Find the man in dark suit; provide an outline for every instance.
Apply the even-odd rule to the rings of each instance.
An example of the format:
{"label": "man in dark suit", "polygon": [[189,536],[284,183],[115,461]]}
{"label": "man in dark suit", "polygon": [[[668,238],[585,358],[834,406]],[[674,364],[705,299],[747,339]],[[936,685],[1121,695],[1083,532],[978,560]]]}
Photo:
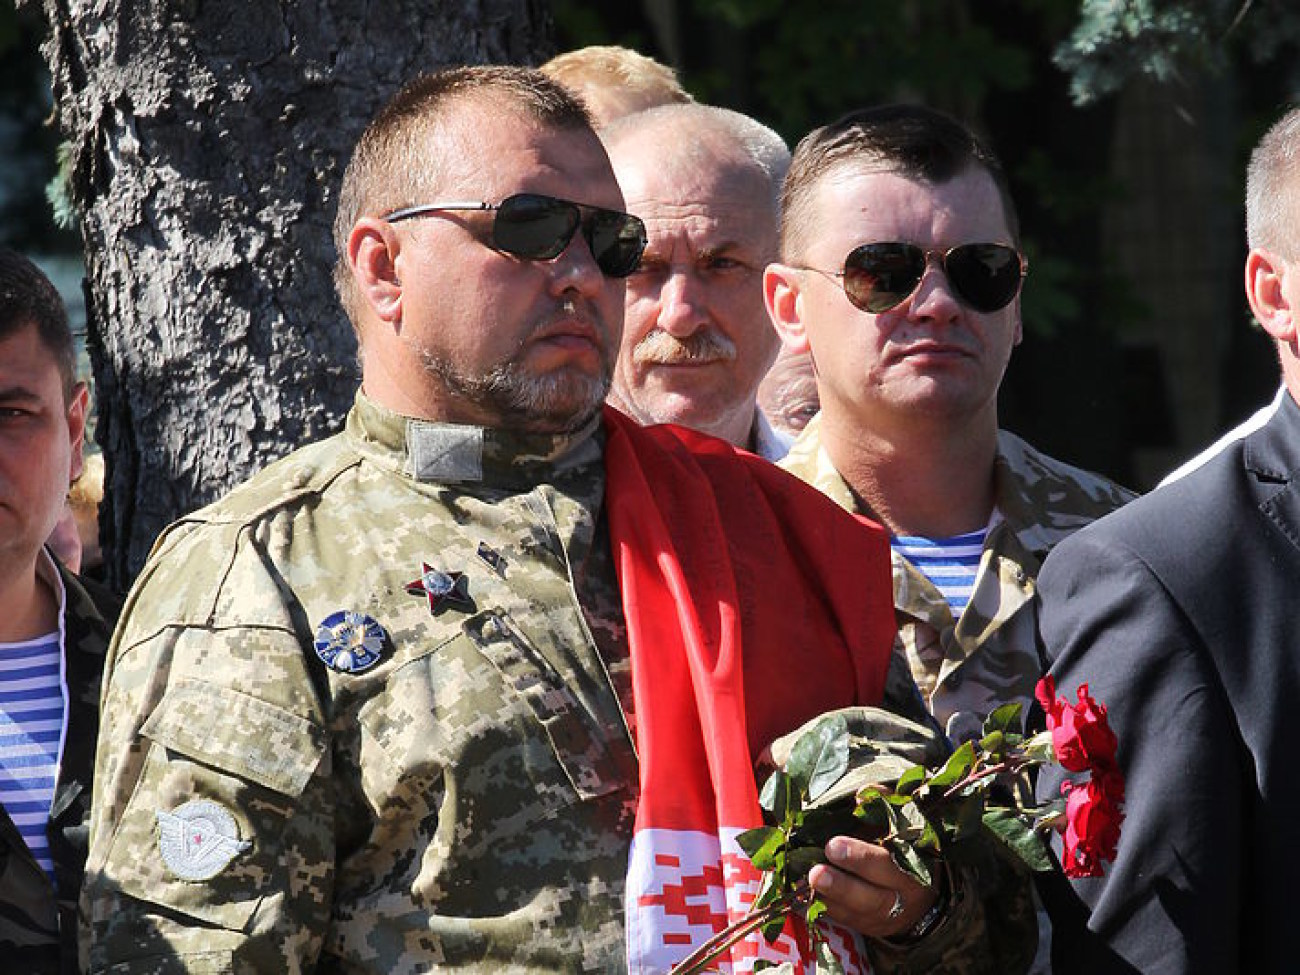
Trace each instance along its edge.
{"label": "man in dark suit", "polygon": [[[1117,859],[1103,877],[1063,883],[1047,897],[1053,923],[1056,972],[1224,973],[1296,971],[1293,918],[1300,859],[1295,827],[1300,795],[1300,623],[1294,600],[1300,573],[1300,229],[1295,217],[1300,206],[1300,109],[1275,124],[1251,156],[1247,184],[1246,296],[1259,323],[1276,342],[1286,394],[1268,423],[1221,448],[1191,472],[1077,533],[1054,550],[1040,574],[1041,633],[1059,692],[1070,699],[1082,683],[1107,707],[1128,789]],[[1063,776],[1044,773],[1038,786],[1040,800],[1059,796]]]}

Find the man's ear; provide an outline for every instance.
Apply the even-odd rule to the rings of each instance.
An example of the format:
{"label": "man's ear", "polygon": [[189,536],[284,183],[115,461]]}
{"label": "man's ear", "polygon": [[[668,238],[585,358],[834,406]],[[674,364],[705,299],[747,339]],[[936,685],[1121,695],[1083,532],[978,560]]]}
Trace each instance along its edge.
{"label": "man's ear", "polygon": [[1297,315],[1300,309],[1291,305],[1284,285],[1287,275],[1297,273],[1296,269],[1289,267],[1285,261],[1271,252],[1257,247],[1249,251],[1245,265],[1245,287],[1247,299],[1255,317],[1272,338],[1283,343],[1295,343],[1297,336]]}
{"label": "man's ear", "polygon": [[764,302],[770,318],[786,349],[791,352],[800,353],[810,352],[810,345],[804,325],[799,270],[779,263],[772,263],[766,267],[763,277]]}
{"label": "man's ear", "polygon": [[358,218],[348,238],[348,262],[361,298],[380,320],[400,327],[402,287],[398,271],[398,261],[401,249],[401,238],[388,222],[371,217]]}
{"label": "man's ear", "polygon": [[89,394],[87,383],[80,382],[75,384],[67,410],[67,416],[71,449],[69,484],[80,476],[83,468],[85,429]]}

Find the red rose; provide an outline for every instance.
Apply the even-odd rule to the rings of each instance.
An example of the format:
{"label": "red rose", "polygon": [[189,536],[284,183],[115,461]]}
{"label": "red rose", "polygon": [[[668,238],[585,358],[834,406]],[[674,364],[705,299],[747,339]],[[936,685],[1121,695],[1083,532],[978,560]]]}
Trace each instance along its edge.
{"label": "red rose", "polygon": [[1071,705],[1063,699],[1056,699],[1054,679],[1049,675],[1041,679],[1034,694],[1046,713],[1048,729],[1052,732],[1053,746],[1057,762],[1069,771],[1081,772],[1100,767],[1114,768],[1116,759],[1117,738],[1108,725],[1106,708],[1090,697],[1086,683],[1078,688],[1078,705]]}
{"label": "red rose", "polygon": [[1063,838],[1065,874],[1072,878],[1102,876],[1102,861],[1111,861],[1115,859],[1123,816],[1116,797],[1107,790],[1114,788],[1117,779],[1122,797],[1123,782],[1116,770],[1100,775],[1094,774],[1094,778],[1085,784],[1065,783],[1067,823]]}

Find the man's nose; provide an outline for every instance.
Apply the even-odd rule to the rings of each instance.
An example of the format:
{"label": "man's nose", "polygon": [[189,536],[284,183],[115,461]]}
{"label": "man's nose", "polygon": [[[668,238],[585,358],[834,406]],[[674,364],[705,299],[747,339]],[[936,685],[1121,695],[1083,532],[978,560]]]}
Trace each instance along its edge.
{"label": "man's nose", "polygon": [[704,287],[692,269],[678,267],[669,270],[665,277],[660,293],[660,306],[657,324],[662,330],[680,338],[691,335],[705,325],[708,316]]}
{"label": "man's nose", "polygon": [[929,322],[946,323],[954,320],[961,315],[962,306],[953,290],[952,284],[941,264],[937,259],[930,259],[916,290],[911,297],[909,307],[909,317]]}
{"label": "man's nose", "polygon": [[606,277],[599,267],[583,233],[578,230],[561,253],[551,262],[554,269],[552,277],[554,291],[563,292],[574,288],[591,297],[618,280]]}

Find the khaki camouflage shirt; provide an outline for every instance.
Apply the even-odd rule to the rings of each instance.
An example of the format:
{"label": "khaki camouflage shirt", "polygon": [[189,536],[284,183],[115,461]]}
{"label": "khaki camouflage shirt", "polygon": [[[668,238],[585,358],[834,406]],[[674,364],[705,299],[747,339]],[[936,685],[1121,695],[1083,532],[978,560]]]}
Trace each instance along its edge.
{"label": "khaki camouflage shirt", "polygon": [[[994,477],[997,516],[987,535],[970,602],[957,621],[938,588],[896,551],[892,555],[898,634],[894,653],[903,655],[932,712],[955,743],[977,735],[989,710],[1016,699],[1027,706],[1044,668],[1037,654],[1035,580],[1044,557],[1061,539],[1133,498],[1133,493],[1100,476],[1049,458],[1006,430],[999,432]],[[873,516],[833,466],[821,443],[819,416],[807,427],[780,465],[814,486],[848,510]]]}
{"label": "khaki camouflage shirt", "polygon": [[[625,656],[611,667],[595,647],[618,642],[621,616],[607,542],[593,545],[604,478],[597,424],[570,439],[527,437],[405,420],[359,398],[343,434],[297,452],[163,534],[130,598],[110,653],[84,909],[90,928],[89,964],[96,972],[341,972],[395,975],[458,967],[497,972],[611,971],[624,967],[623,892],[637,787],[635,756],[615,687],[629,687]],[[444,589],[431,569],[459,586],[441,599],[422,591]]]}

